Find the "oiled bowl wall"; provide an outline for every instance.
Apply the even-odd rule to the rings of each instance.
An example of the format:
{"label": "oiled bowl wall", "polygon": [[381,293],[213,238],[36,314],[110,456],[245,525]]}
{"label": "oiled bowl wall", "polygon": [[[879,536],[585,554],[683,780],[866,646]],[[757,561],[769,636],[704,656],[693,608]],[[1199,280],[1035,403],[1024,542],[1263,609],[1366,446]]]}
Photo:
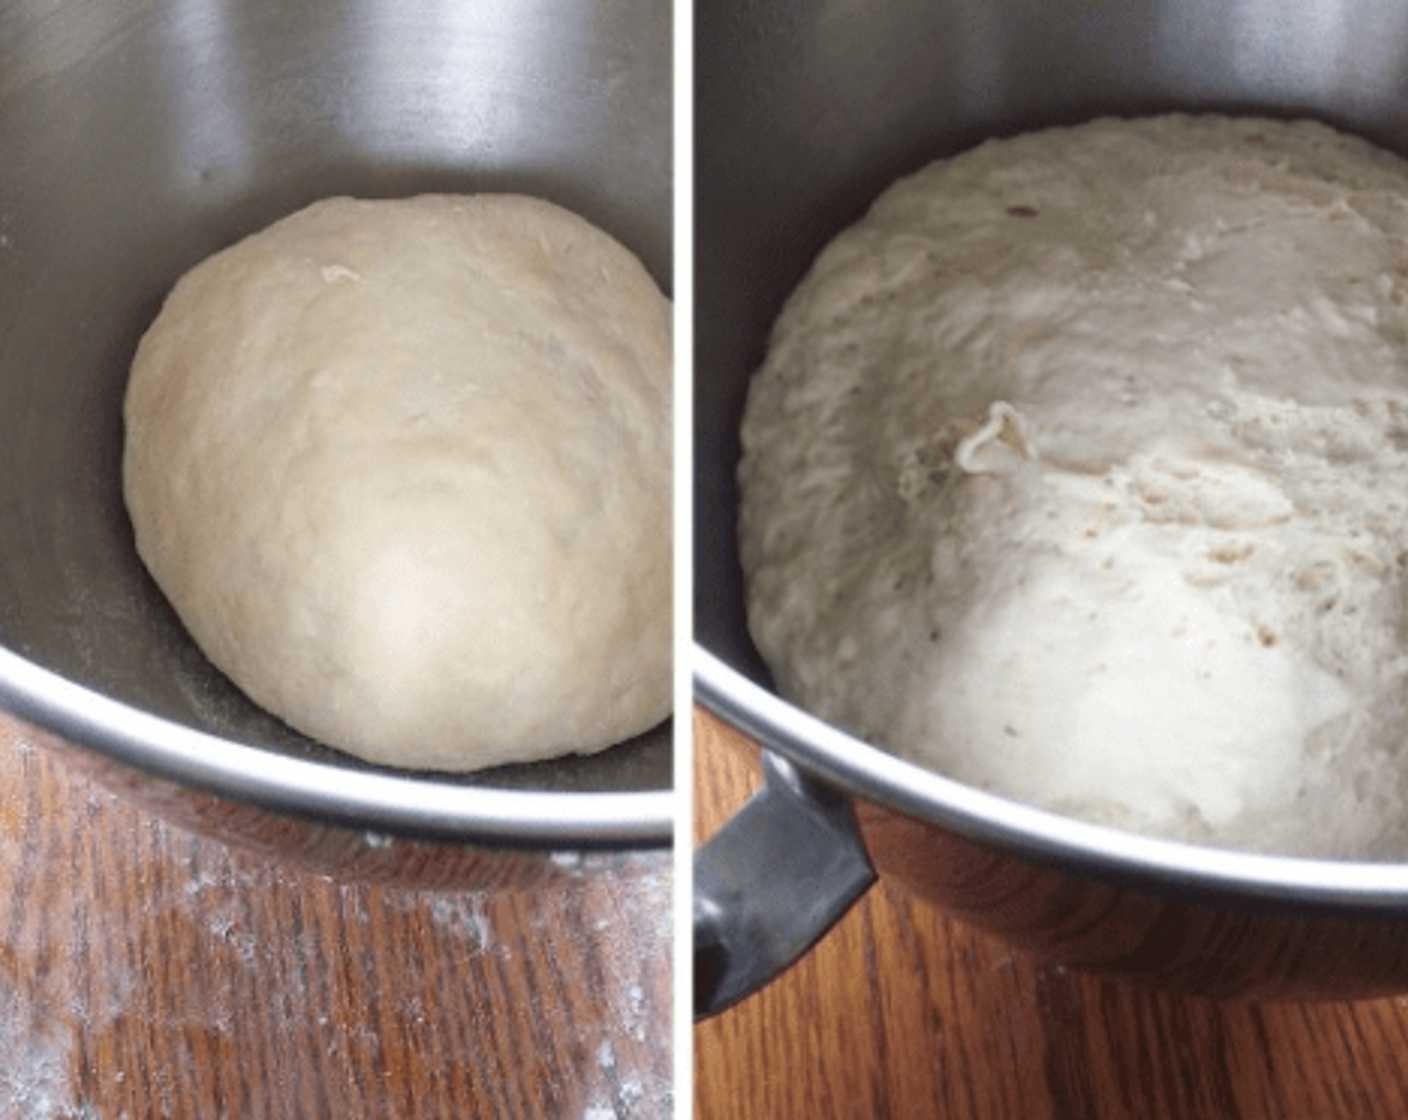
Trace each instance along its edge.
{"label": "oiled bowl wall", "polygon": [[[189,641],[137,560],[120,492],[121,399],[134,346],[177,276],[208,254],[300,206],[326,195],[394,196],[425,191],[522,191],[572,208],[631,247],[668,291],[671,260],[670,6],[654,0],[518,0],[501,4],[430,2],[285,3],[274,0],[122,0],[36,4],[5,0],[0,3],[0,413],[8,429],[0,445],[0,644],[47,669],[137,707],[222,736],[344,764],[259,712],[212,670]],[[669,785],[669,735],[664,731],[624,751],[496,777],[502,783],[537,789],[659,789]]]}

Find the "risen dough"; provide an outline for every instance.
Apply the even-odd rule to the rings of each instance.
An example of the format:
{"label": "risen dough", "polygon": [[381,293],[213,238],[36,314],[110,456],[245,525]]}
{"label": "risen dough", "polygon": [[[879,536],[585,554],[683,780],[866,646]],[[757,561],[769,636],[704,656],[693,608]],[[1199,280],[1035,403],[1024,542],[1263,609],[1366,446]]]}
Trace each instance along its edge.
{"label": "risen dough", "polygon": [[206,655],[253,699],[312,737],[375,761],[406,767],[458,770],[607,747],[664,719],[671,697],[671,490],[669,305],[635,258],[607,235],[561,209],[526,197],[485,195],[376,202],[334,199],[315,204],[207,260],[180,280],[139,347],[126,399],[125,493],[141,557]]}
{"label": "risen dough", "polygon": [[823,252],[778,321],[766,364],[753,382],[743,433],[741,538],[753,635],[785,694],[838,725],[959,779],[1055,810],[1165,836],[1320,856],[1405,854],[1404,745],[1408,716],[1404,569],[1408,559],[1408,178],[1399,160],[1313,123],[1174,116],[1146,121],[1106,121],[991,143],[901,181]]}

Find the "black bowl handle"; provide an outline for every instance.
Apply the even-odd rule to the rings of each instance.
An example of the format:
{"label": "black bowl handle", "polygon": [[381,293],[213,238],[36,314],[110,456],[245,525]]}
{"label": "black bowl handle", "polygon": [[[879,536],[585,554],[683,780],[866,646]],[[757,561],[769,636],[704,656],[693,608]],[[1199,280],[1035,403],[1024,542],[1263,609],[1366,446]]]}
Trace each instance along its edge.
{"label": "black bowl handle", "polygon": [[811,778],[778,755],[763,752],[764,786],[694,856],[694,994],[696,1020],[722,1011],[768,983],[808,951],[873,883],[876,875],[866,855],[849,800]]}

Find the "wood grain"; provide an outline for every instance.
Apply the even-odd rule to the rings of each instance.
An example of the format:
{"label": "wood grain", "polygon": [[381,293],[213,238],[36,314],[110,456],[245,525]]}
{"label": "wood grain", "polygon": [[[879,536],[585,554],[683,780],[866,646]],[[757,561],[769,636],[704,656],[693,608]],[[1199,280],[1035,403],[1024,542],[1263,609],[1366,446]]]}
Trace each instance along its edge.
{"label": "wood grain", "polygon": [[671,1115],[670,854],[631,856],[614,875],[567,875],[553,890],[435,891],[335,879],[181,830],[97,785],[56,752],[38,747],[19,724],[0,718],[0,1035],[0,1116],[34,1120],[262,1118],[543,1118],[547,1120],[655,1120]]}
{"label": "wood grain", "polygon": [[[790,1118],[945,1117],[1080,1120],[1180,1118],[1394,1117],[1408,1115],[1408,998],[1316,1004],[1223,1002],[1046,968],[912,900],[900,890],[883,884],[868,895],[799,966],[760,994],[695,1029],[696,1115],[700,1120],[786,1120]],[[695,717],[696,841],[710,834],[746,796],[756,778],[756,748],[703,712]]]}

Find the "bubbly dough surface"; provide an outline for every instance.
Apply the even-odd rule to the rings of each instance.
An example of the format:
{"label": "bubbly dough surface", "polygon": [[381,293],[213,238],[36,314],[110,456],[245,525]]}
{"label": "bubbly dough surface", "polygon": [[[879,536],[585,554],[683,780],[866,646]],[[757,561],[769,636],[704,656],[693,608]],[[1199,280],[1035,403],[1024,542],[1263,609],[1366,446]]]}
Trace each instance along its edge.
{"label": "bubbly dough surface", "polygon": [[394,201],[324,200],[215,255],[181,278],[137,350],[125,403],[124,489],[141,557],[203,651],[251,698],[306,734],[370,760],[401,767],[462,770],[607,747],[659,723],[671,704],[671,365],[669,304],[633,255],[590,224],[550,204],[517,195],[430,196]]}
{"label": "bubbly dough surface", "polygon": [[741,542],[751,630],[784,695],[841,727],[958,779],[1056,811],[1162,836],[1284,853],[1378,858],[1408,853],[1404,787],[1408,616],[1408,174],[1399,159],[1312,122],[1173,116],[1136,121],[1107,120],[992,142],[900,181],[821,254],[777,321],[767,361],[752,383],[743,431]]}

